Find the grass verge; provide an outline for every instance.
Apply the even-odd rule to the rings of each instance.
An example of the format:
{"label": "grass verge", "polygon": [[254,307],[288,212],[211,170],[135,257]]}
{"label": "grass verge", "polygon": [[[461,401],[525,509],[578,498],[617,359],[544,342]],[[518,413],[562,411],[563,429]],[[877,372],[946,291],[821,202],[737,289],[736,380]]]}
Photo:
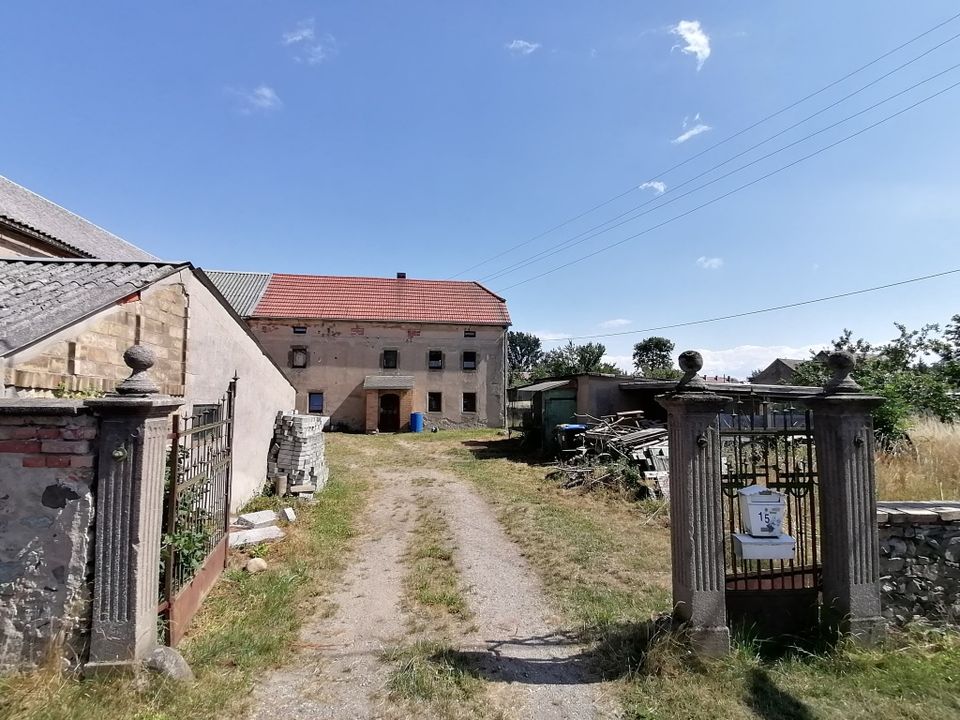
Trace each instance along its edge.
{"label": "grass verge", "polygon": [[943,423],[931,418],[919,418],[912,422],[910,432],[910,444],[902,443],[896,449],[878,454],[876,467],[878,491],[881,500],[960,500],[960,424]]}
{"label": "grass verge", "polygon": [[[316,596],[326,592],[341,572],[346,549],[354,534],[354,524],[364,501],[366,486],[359,468],[335,439],[330,444],[331,481],[314,504],[297,506],[298,521],[289,527],[286,540],[270,547],[265,556],[271,569],[253,576],[239,570],[228,570],[210,593],[180,648],[196,674],[196,682],[189,685],[166,683],[154,677],[81,680],[73,676],[50,671],[0,678],[0,718],[22,720],[72,720],[76,718],[110,718],[114,720],[173,720],[241,716],[255,680],[265,671],[281,663],[294,649],[299,629],[306,616],[316,612]],[[258,509],[277,501],[257,500]]]}

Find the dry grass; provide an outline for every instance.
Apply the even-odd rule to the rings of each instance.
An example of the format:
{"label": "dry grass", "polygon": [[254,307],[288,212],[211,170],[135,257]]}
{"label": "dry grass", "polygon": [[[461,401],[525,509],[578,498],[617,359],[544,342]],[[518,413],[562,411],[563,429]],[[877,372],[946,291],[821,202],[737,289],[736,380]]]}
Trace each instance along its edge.
{"label": "dry grass", "polygon": [[[261,673],[282,663],[294,651],[300,625],[310,613],[316,612],[316,596],[329,591],[342,570],[348,546],[354,534],[354,524],[364,501],[366,484],[359,463],[335,441],[330,446],[331,483],[314,504],[297,507],[298,522],[289,527],[286,540],[270,547],[266,555],[270,570],[252,576],[239,570],[228,570],[209,595],[180,648],[196,673],[197,681],[190,685],[167,683],[155,677],[82,679],[50,670],[0,679],[0,717],[4,720],[72,720],[82,718],[109,718],[113,720],[193,720],[197,718],[242,717],[253,685]],[[265,498],[253,504],[257,508],[275,502]]]}
{"label": "dry grass", "polygon": [[880,500],[960,500],[960,425],[942,423],[934,419],[924,418],[915,420],[910,431],[910,443],[905,443],[893,451],[879,454],[876,462],[878,492]]}

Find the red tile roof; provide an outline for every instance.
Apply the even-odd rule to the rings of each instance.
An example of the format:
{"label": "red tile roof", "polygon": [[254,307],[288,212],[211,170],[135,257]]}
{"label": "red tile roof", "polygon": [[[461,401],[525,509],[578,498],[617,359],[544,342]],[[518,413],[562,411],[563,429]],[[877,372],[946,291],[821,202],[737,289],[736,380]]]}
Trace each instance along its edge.
{"label": "red tile roof", "polygon": [[511,323],[505,300],[475,282],[379,278],[273,274],[262,297],[251,315],[255,317],[374,321],[391,321],[505,326]]}

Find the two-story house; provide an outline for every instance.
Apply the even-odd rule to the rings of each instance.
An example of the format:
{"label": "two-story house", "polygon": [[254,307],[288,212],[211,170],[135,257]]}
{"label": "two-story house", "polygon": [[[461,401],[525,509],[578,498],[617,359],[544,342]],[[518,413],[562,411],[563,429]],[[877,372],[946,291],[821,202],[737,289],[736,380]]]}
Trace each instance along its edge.
{"label": "two-story house", "polygon": [[210,272],[211,279],[241,315],[296,388],[298,411],[330,415],[333,429],[392,432],[409,428],[411,412],[424,412],[427,424],[442,427],[503,426],[505,421],[507,332],[510,320],[505,300],[475,282],[408,279],[402,272],[395,278],[348,277],[225,272]]}

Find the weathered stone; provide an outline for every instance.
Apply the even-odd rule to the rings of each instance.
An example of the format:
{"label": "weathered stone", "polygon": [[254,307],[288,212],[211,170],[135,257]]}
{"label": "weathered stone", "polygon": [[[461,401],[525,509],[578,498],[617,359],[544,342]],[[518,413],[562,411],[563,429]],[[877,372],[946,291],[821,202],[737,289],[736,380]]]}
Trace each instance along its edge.
{"label": "weathered stone", "polygon": [[279,527],[273,526],[247,530],[231,531],[229,535],[229,547],[241,547],[258,543],[281,539],[285,537],[285,533]]}
{"label": "weathered stone", "polygon": [[185,659],[175,648],[164,646],[157,646],[145,659],[144,666],[151,671],[161,675],[167,679],[179,682],[192,682],[195,678],[191,668]]}
{"label": "weathered stone", "polygon": [[245,566],[246,571],[251,574],[255,574],[263,571],[267,569],[268,565],[265,559],[257,557],[248,560]]}
{"label": "weathered stone", "polygon": [[295,522],[297,518],[294,510],[295,509],[288,507],[282,509],[281,514],[283,518],[286,522]]}
{"label": "weathered stone", "polygon": [[239,516],[236,523],[237,525],[248,529],[265,527],[276,524],[278,517],[277,512],[270,510],[257,511],[259,512],[247,513]]}

